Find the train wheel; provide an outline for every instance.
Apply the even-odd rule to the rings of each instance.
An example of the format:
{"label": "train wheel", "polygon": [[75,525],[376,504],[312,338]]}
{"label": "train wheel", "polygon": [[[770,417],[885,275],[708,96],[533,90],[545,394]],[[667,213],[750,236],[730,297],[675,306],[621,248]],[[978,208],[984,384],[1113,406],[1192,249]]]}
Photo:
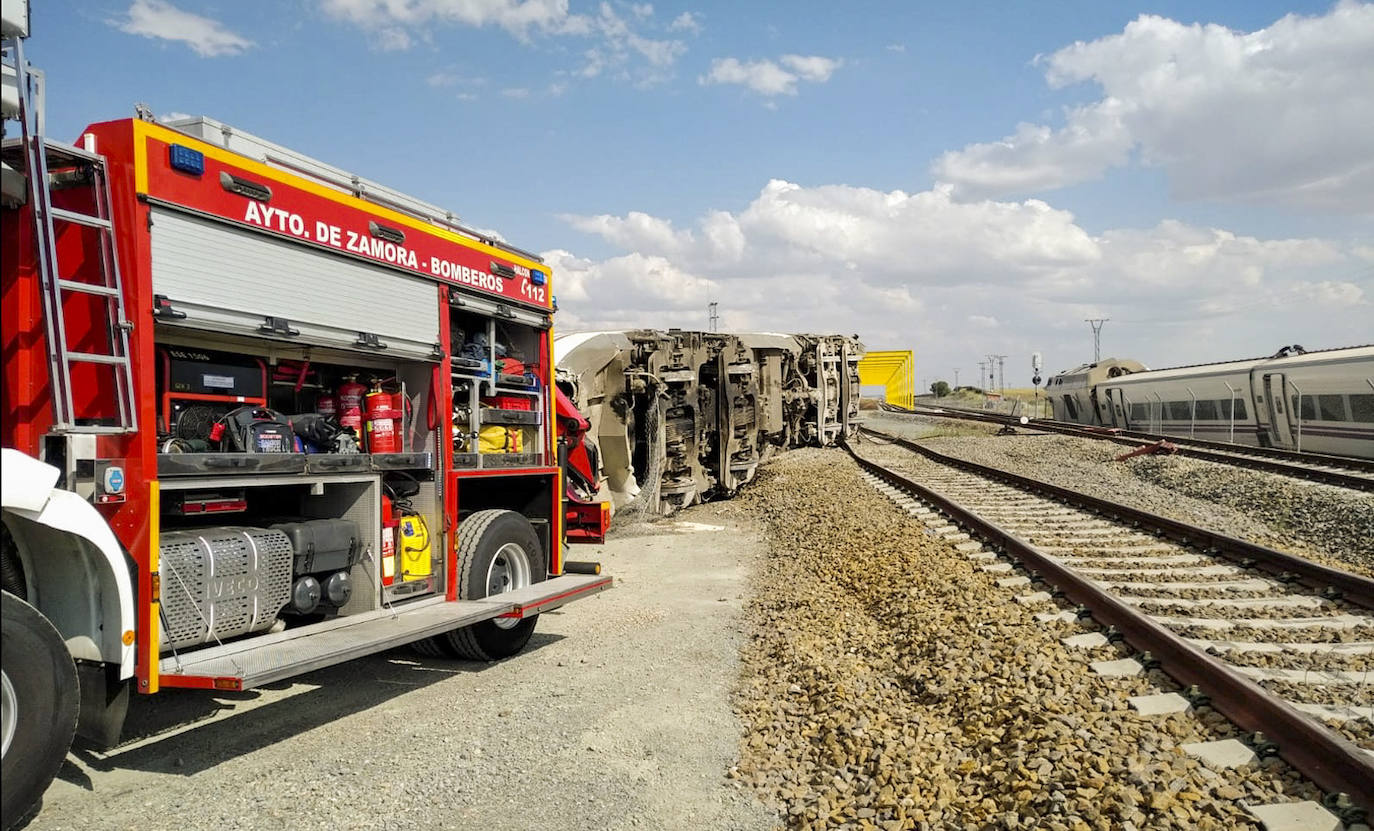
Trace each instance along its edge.
{"label": "train wheel", "polygon": [[0,718],[3,740],[0,780],[4,784],[1,811],[5,830],[24,818],[41,797],[63,763],[74,736],[78,714],[78,682],[74,663],[61,637],[48,620],[30,604],[6,591],[2,595],[3,625],[0,630]]}
{"label": "train wheel", "polygon": [[[526,587],[544,579],[547,572],[542,546],[530,522],[518,512],[502,510],[487,510],[471,514],[460,526],[458,546],[458,587],[460,600],[479,599]],[[451,631],[436,638],[450,655],[473,660],[493,661],[516,654],[527,644],[536,626],[537,615],[520,620],[497,618]]]}

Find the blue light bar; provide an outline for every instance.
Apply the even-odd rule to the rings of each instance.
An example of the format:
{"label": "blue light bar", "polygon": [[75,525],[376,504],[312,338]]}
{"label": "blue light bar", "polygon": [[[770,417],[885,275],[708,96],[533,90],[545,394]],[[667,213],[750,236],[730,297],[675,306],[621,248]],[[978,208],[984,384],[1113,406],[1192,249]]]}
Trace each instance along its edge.
{"label": "blue light bar", "polygon": [[530,281],[532,285],[539,286],[545,285],[547,281],[546,276],[543,272],[536,269],[530,269]]}
{"label": "blue light bar", "polygon": [[169,160],[171,168],[190,174],[198,176],[204,174],[204,157],[202,152],[177,144],[170,144],[169,149]]}

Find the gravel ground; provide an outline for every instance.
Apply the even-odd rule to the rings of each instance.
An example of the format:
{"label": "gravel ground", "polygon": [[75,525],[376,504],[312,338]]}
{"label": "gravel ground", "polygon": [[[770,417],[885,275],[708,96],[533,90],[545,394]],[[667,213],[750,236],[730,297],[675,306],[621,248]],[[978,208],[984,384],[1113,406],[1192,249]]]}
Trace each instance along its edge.
{"label": "gravel ground", "polygon": [[1207,707],[1192,713],[1145,719],[1132,714],[1125,697],[1141,690],[1167,691],[1172,683],[1158,672],[1135,678],[1103,679],[1088,667],[1104,650],[1069,651],[1058,639],[1081,630],[1075,623],[1037,624],[1011,593],[862,482],[856,465],[837,453],[805,450],[789,453],[766,468],[759,483],[740,502],[767,525],[769,554],[759,565],[758,595],[747,611],[750,630],[736,705],[747,730],[733,776],[779,810],[791,828],[973,829],[990,828],[1108,829],[1151,828],[1245,829],[1258,827],[1239,803],[1319,798],[1318,792],[1276,759],[1240,771],[1210,772],[1180,750],[1180,743],[1235,736],[1235,728]]}
{"label": "gravel ground", "polygon": [[[1007,437],[955,436],[930,438],[927,445],[936,451],[1019,474],[1026,475],[1192,523],[1259,544],[1299,554],[1341,568],[1374,577],[1374,495],[1177,456],[1144,456],[1117,463],[1113,459],[1127,449],[1115,443],[1025,431],[1020,435]],[[913,438],[936,435],[951,429],[948,425],[912,417],[877,412],[865,414],[868,427]]]}
{"label": "gravel ground", "polygon": [[306,675],[291,684],[244,694],[169,693],[136,703],[126,735],[145,737],[106,758],[75,752],[48,793],[31,830],[66,829],[527,829],[768,829],[776,825],[775,814],[729,785],[724,774],[734,759],[741,727],[730,711],[730,687],[738,672],[739,620],[750,564],[760,547],[751,525],[726,503],[692,510],[690,524],[672,521],[621,531],[603,548],[578,547],[574,557],[600,560],[619,581],[617,588],[543,617],[529,649],[512,659],[491,665],[424,659],[404,649]]}

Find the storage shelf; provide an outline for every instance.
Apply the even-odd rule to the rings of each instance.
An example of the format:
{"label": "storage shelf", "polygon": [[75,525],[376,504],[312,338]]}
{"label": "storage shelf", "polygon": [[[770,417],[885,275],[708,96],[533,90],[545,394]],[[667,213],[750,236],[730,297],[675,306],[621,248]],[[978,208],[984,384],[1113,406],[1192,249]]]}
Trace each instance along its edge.
{"label": "storage shelf", "polygon": [[541,453],[454,453],[453,458],[453,467],[459,471],[494,470],[513,470],[525,468],[540,468],[545,466]]}
{"label": "storage shelf", "polygon": [[542,423],[542,413],[535,410],[524,410],[493,408],[481,408],[479,417],[483,424],[504,425],[538,426]]}
{"label": "storage shelf", "polygon": [[232,476],[274,474],[290,475],[304,472],[320,474],[333,473],[350,473],[395,470],[433,470],[433,454],[428,451],[416,452],[377,454],[230,453],[178,453],[158,455],[158,475],[164,477],[221,475]]}

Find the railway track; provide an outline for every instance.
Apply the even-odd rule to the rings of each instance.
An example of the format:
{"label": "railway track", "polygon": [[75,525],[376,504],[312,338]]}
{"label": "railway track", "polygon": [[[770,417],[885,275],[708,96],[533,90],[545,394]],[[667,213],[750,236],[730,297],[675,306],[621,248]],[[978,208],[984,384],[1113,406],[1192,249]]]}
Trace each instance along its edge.
{"label": "railway track", "polygon": [[1101,663],[1102,674],[1134,674],[1156,664],[1190,694],[1153,696],[1141,708],[1163,703],[1180,709],[1204,701],[1254,736],[1253,749],[1278,754],[1332,796],[1328,806],[1350,823],[1374,804],[1374,581],[1147,512],[943,455],[908,440],[865,429],[860,436],[905,450],[889,466],[869,458],[888,451],[850,452],[879,488],[990,572],[1004,574],[998,584],[1023,590],[1017,602],[1044,607],[1042,622],[1092,617],[1103,630],[1064,639],[1067,646],[1092,649],[1123,639],[1140,657]]}
{"label": "railway track", "polygon": [[[1141,448],[1164,440],[1174,445],[1182,455],[1207,461],[1284,475],[1305,480],[1365,491],[1374,492],[1374,460],[1306,453],[1274,448],[1267,448],[1117,429],[1095,428],[1051,420],[1035,419],[1024,426],[1031,429],[1091,439],[1111,441],[1128,447]],[[1020,417],[1003,414],[919,405],[912,409],[883,404],[883,411],[898,414],[973,421],[1017,427],[1021,426]]]}

